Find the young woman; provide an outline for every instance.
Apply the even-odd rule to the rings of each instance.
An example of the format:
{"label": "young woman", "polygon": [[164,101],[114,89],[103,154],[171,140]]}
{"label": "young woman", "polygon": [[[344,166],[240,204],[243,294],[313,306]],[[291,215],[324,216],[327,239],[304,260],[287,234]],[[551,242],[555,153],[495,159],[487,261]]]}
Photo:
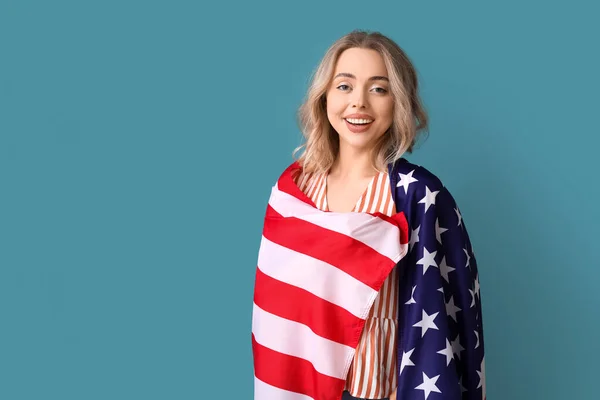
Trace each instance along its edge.
{"label": "young woman", "polygon": [[404,155],[411,152],[419,133],[427,128],[428,117],[419,97],[417,74],[407,55],[393,40],[377,32],[354,31],[336,41],[326,53],[314,75],[305,101],[299,111],[299,122],[305,139],[303,155],[285,170],[274,187],[267,210],[258,263],[255,290],[252,333],[255,376],[255,399],[403,399],[485,399],[484,342],[478,269],[464,222],[452,195],[432,172],[405,159]]}

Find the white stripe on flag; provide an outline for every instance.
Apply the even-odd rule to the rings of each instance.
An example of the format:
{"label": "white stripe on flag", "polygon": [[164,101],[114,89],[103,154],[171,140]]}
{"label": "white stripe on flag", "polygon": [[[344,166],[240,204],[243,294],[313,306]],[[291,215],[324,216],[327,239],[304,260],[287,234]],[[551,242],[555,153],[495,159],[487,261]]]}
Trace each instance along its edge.
{"label": "white stripe on flag", "polygon": [[302,394],[290,391],[273,386],[266,383],[255,377],[254,382],[254,399],[266,399],[289,400],[314,400],[312,397]]}
{"label": "white stripe on flag", "polygon": [[258,268],[267,275],[282,282],[304,289],[317,296],[345,309],[361,319],[365,319],[368,314],[369,308],[365,308],[366,304],[371,305],[377,295],[377,291],[340,269],[328,263],[302,253],[293,250],[273,242],[262,236],[258,258]]}
{"label": "white stripe on flag", "polygon": [[400,244],[400,229],[395,225],[380,218],[372,216],[366,213],[352,213],[351,217],[346,213],[328,212],[322,211],[280,190],[279,191],[277,184],[273,187],[269,203],[274,210],[285,217],[294,217],[351,237],[362,242],[395,262],[399,261],[407,251],[406,244]]}
{"label": "white stripe on flag", "polygon": [[335,342],[317,335],[306,325],[280,317],[268,312],[253,304],[253,311],[252,330],[258,343],[275,351],[285,354],[301,358],[310,362],[319,373],[341,379],[345,379],[344,369],[353,356],[355,350],[351,347]]}

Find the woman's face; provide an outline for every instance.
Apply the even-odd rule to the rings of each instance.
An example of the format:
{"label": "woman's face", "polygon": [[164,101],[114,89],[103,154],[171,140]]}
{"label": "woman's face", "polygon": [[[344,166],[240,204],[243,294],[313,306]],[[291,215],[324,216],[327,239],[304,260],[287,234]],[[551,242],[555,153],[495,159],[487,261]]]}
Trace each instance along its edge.
{"label": "woman's face", "polygon": [[[326,93],[326,108],[329,121],[339,136],[340,142],[340,147],[350,147],[361,152],[371,150],[376,141],[389,129],[392,123],[394,104],[386,68],[382,57],[376,50],[357,48],[350,48],[341,53],[337,61],[334,71],[334,77]],[[353,114],[358,114],[358,121],[352,119]],[[356,126],[347,121],[349,117]],[[357,125],[364,122],[368,122],[364,125]]]}

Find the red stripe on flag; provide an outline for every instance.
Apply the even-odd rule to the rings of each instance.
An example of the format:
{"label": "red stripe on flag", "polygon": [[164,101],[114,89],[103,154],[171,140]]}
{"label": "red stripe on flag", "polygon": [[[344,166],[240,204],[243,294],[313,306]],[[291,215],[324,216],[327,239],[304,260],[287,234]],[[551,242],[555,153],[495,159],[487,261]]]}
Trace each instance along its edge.
{"label": "red stripe on flag", "polygon": [[259,379],[268,384],[282,389],[306,395],[314,399],[323,400],[340,400],[345,383],[343,380],[324,375],[315,370],[313,366],[309,361],[277,352],[256,342],[254,335],[252,333],[252,346],[254,358],[254,364],[255,376]]}
{"label": "red stripe on flag", "polygon": [[333,341],[356,349],[365,321],[355,316],[346,310],[305,290],[270,277],[257,268],[256,273],[254,302],[262,309],[280,317],[307,325],[315,334]]}
{"label": "red stripe on flag", "polygon": [[[285,218],[268,204],[264,226],[263,235],[269,240],[282,246],[328,263],[340,269],[378,292],[386,278],[395,265],[394,262],[367,245],[349,236],[333,231],[294,217]],[[366,263],[369,267],[365,268]]]}

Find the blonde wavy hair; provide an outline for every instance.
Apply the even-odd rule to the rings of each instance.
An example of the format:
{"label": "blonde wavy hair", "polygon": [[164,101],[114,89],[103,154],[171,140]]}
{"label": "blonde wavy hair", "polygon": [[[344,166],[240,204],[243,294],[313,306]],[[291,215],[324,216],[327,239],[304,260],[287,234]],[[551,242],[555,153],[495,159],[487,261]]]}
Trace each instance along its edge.
{"label": "blonde wavy hair", "polygon": [[394,100],[394,117],[390,127],[374,146],[371,163],[376,170],[380,171],[388,164],[402,157],[405,152],[412,152],[420,132],[428,128],[428,116],[418,93],[418,83],[416,70],[405,52],[392,40],[381,33],[362,30],[354,30],[334,42],[329,48],[311,77],[306,96],[296,115],[304,139],[303,144],[293,150],[292,156],[295,160],[297,152],[304,148],[304,153],[297,159],[304,173],[328,171],[334,162],[339,150],[339,137],[328,120],[326,109],[326,93],[332,79],[336,63],[342,52],[350,48],[372,49],[381,54],[387,69],[391,92]]}

